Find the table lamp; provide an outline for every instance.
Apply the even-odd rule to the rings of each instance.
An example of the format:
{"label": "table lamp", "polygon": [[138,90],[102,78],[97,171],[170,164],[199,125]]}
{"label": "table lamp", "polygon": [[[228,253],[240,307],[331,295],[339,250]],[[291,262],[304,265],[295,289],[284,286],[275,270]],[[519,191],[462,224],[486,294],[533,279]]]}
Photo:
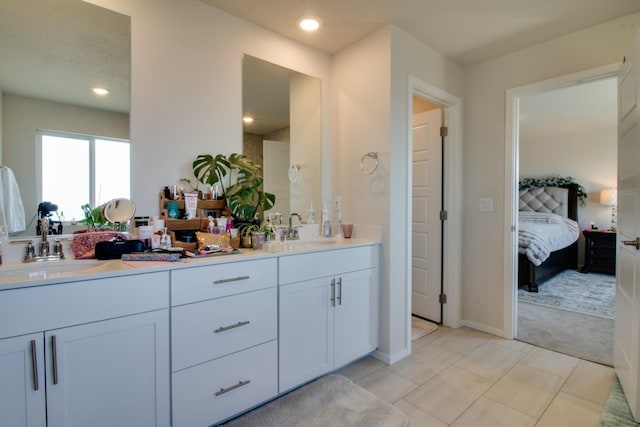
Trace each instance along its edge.
{"label": "table lamp", "polygon": [[617,196],[617,192],[616,188],[612,188],[606,189],[600,191],[600,205],[611,207],[611,224],[610,231],[616,231],[616,216]]}

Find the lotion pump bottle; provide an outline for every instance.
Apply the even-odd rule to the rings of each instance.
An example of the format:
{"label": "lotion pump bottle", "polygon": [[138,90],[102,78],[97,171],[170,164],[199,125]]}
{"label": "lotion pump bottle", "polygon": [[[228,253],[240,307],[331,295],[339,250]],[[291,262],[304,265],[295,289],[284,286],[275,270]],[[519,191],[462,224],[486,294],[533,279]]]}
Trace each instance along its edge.
{"label": "lotion pump bottle", "polygon": [[323,237],[332,237],[331,224],[329,217],[328,209],[326,206],[323,210],[323,214],[322,215],[323,219],[323,223],[322,227]]}

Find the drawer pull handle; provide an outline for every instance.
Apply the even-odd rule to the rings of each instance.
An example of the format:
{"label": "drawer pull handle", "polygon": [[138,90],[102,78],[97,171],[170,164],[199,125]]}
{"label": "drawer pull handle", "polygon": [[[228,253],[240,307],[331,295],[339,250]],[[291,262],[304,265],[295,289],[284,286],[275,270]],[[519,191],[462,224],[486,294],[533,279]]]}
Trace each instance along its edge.
{"label": "drawer pull handle", "polygon": [[242,321],[235,324],[227,326],[224,326],[214,330],[213,332],[215,333],[219,333],[233,329],[250,324],[250,321]]}
{"label": "drawer pull handle", "polygon": [[213,395],[218,396],[219,396],[231,391],[249,384],[252,381],[248,380],[245,380],[247,381],[240,381],[236,384],[228,387],[226,388],[222,388]]}
{"label": "drawer pull handle", "polygon": [[338,295],[337,297],[338,305],[342,306],[342,277],[339,277],[337,282],[338,288]]}
{"label": "drawer pull handle", "polygon": [[37,363],[37,350],[36,343],[35,339],[30,341],[31,351],[31,357],[33,376],[33,387],[34,391],[40,390],[39,389],[38,366]]}
{"label": "drawer pull handle", "polygon": [[238,281],[247,280],[251,277],[249,276],[239,276],[237,277],[224,279],[220,279],[213,282],[213,284],[221,284]]}

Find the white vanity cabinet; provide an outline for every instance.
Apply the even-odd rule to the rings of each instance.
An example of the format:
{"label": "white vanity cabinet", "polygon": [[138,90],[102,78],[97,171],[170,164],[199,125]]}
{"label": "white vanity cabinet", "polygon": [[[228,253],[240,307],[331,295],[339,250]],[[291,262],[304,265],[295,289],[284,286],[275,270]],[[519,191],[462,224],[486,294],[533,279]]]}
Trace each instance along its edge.
{"label": "white vanity cabinet", "polygon": [[152,273],[10,290],[0,292],[0,375],[0,410],[3,425],[20,426],[112,426],[116,425],[169,426],[169,338],[168,333],[169,273]]}
{"label": "white vanity cabinet", "polygon": [[177,270],[171,273],[172,398],[173,406],[173,425],[182,427],[212,425],[276,396],[278,392],[277,313],[277,261],[274,257],[256,260],[242,261]]}
{"label": "white vanity cabinet", "polygon": [[279,389],[281,393],[344,365],[373,351],[378,346],[378,312],[377,245],[366,246],[286,256],[280,257],[279,306]]}

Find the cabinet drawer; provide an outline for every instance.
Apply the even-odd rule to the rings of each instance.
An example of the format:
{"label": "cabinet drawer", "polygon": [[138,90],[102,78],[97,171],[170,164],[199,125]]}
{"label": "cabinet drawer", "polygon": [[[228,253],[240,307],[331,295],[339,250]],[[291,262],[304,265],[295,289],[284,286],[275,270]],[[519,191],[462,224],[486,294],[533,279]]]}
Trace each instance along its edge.
{"label": "cabinet drawer", "polygon": [[165,308],[169,306],[169,272],[156,272],[158,273],[136,274],[124,276],[10,290],[0,292],[0,312],[3,320],[0,324],[0,337],[12,336],[50,329],[54,329]]}
{"label": "cabinet drawer", "polygon": [[171,288],[172,306],[237,294],[276,286],[277,282],[277,259],[268,259],[225,263],[200,267],[196,267],[172,271],[171,276]]}
{"label": "cabinet drawer", "polygon": [[194,426],[201,427],[221,421],[271,398],[277,396],[277,345],[275,340],[267,343],[200,365],[172,374],[173,418],[173,425],[183,427]]}
{"label": "cabinet drawer", "polygon": [[371,246],[367,246],[334,250],[330,250],[322,252],[299,254],[280,257],[280,285],[337,274],[344,272],[361,270],[377,266],[377,246]]}
{"label": "cabinet drawer", "polygon": [[184,305],[172,308],[172,371],[176,371],[260,344],[277,338],[277,290],[275,287],[233,296]]}

